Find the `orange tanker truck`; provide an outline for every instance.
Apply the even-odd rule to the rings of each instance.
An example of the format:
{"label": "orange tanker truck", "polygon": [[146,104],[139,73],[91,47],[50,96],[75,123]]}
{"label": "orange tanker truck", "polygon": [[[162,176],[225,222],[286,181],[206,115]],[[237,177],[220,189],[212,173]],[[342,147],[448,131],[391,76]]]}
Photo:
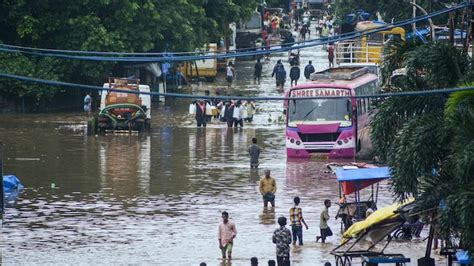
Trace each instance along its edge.
{"label": "orange tanker truck", "polygon": [[97,133],[105,133],[106,131],[125,130],[142,132],[150,128],[151,110],[151,96],[148,94],[140,94],[140,92],[150,93],[150,89],[148,85],[140,85],[140,79],[116,78],[110,77],[108,83],[104,83],[103,88],[112,90],[104,90],[100,93],[101,97],[100,111],[98,116],[94,118],[94,128]]}

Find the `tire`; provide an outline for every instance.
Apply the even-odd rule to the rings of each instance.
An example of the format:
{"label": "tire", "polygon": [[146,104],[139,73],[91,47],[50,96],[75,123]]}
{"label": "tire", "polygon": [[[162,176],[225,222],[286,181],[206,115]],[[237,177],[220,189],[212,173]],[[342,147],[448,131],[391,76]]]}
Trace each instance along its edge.
{"label": "tire", "polygon": [[105,135],[105,130],[106,132],[105,128],[101,127],[98,127],[97,131],[98,135]]}
{"label": "tire", "polygon": [[136,124],[136,128],[138,132],[139,133],[143,133],[145,130],[145,126],[146,122],[141,122]]}
{"label": "tire", "polygon": [[151,127],[151,121],[150,119],[146,119],[145,122],[145,129],[148,133],[150,131]]}

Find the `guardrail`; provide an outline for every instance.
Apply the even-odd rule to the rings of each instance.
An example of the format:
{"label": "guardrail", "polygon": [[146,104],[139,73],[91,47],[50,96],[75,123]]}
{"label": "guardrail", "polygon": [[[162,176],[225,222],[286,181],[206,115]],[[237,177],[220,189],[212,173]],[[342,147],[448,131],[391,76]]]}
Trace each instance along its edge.
{"label": "guardrail", "polygon": [[335,48],[335,59],[337,64],[346,63],[376,63],[380,62],[383,58],[383,43],[371,42],[367,43],[363,46],[358,42],[347,41],[345,42],[340,42],[336,43]]}

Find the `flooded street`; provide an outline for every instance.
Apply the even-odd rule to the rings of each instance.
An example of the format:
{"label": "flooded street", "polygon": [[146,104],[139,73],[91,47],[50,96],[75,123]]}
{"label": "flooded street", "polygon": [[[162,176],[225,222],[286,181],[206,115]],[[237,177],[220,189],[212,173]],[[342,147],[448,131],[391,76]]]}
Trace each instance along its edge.
{"label": "flooded street", "polygon": [[[220,258],[217,237],[217,229],[222,211],[227,210],[239,231],[234,243],[232,265],[249,265],[250,257],[256,256],[263,266],[270,259],[275,259],[275,247],[271,240],[273,230],[277,227],[276,220],[281,215],[287,216],[295,196],[300,196],[305,219],[310,229],[304,232],[305,246],[292,247],[291,258],[294,265],[323,265],[327,260],[334,264],[334,259],[329,253],[340,241],[340,220],[333,220],[338,208],[334,203],[330,211],[331,220],[329,224],[335,233],[326,244],[316,243],[315,236],[319,234],[319,215],[323,208],[324,198],[338,202],[338,185],[334,174],[328,172],[326,161],[290,160],[286,158],[282,102],[258,102],[256,115],[252,123],[244,123],[244,129],[228,129],[223,122],[214,121],[205,128],[196,128],[194,118],[187,113],[190,100],[167,99],[165,104],[155,102],[152,113],[152,129],[149,134],[92,136],[84,135],[86,118],[83,113],[67,113],[0,116],[0,139],[4,144],[4,173],[17,175],[25,187],[15,207],[7,209],[3,220],[2,241],[2,265],[23,264],[35,265],[44,264],[115,264],[198,265],[201,261],[211,265],[225,265]],[[253,61],[237,62],[237,81],[227,94],[255,96],[279,96],[271,72],[276,60],[282,58],[288,74],[289,68],[286,54],[274,54],[263,70],[263,79],[260,85],[253,85]],[[270,169],[277,182],[276,207],[274,211],[264,211],[257,183],[264,169]],[[402,243],[392,243],[387,250],[403,253],[412,259],[412,266],[424,253],[425,243],[420,239]],[[327,65],[326,52],[319,48],[302,51],[301,72],[310,59],[319,71]],[[247,148],[253,137],[257,137],[263,149],[259,171],[250,171]],[[202,95],[207,88],[213,96],[216,89],[225,87],[223,77],[219,77],[215,84],[207,83],[180,91]],[[382,183],[378,206],[385,206],[393,201],[387,183]],[[289,88],[289,78],[285,87]]]}

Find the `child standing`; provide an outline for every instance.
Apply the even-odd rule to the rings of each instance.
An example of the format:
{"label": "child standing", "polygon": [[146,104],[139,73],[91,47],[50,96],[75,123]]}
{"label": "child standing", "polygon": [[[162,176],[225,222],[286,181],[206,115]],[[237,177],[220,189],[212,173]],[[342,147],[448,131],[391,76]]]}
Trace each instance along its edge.
{"label": "child standing", "polygon": [[303,223],[308,231],[308,227],[306,223],[303,218],[302,211],[303,210],[299,207],[300,199],[297,195],[294,199],[294,204],[296,205],[289,210],[290,214],[290,223],[292,231],[293,241],[293,245],[295,245],[298,238],[299,245],[303,245],[302,228]]}
{"label": "child standing", "polygon": [[326,238],[333,235],[333,234],[330,228],[327,223],[329,219],[329,213],[328,211],[331,205],[331,201],[328,199],[324,200],[325,209],[321,212],[320,217],[320,232],[321,236],[317,236],[316,238],[316,242],[318,242],[320,238],[323,244],[324,243],[325,243]]}

